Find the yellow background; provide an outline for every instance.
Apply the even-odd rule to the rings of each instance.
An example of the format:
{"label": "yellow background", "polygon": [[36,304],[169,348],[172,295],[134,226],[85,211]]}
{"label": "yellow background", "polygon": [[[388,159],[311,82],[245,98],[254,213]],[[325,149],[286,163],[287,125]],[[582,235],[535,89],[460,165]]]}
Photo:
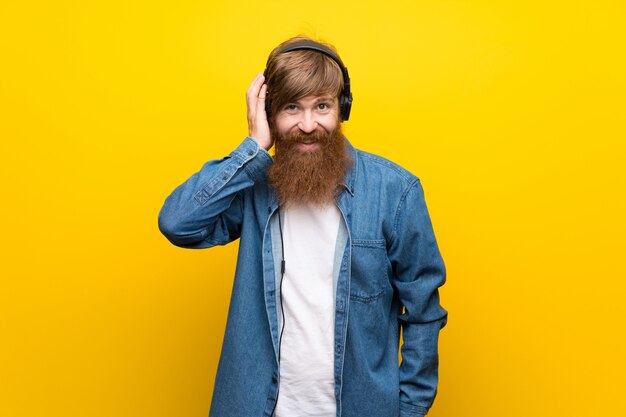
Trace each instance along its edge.
{"label": "yellow background", "polygon": [[275,44],[301,32],[335,43],[351,73],[355,103],[345,133],[357,147],[387,156],[422,178],[436,234],[450,274],[441,296],[451,318],[441,337],[441,384],[431,417],[626,416],[626,344],[625,189],[626,5],[621,1],[391,1],[296,2],[292,1],[5,1],[0,7],[1,262],[0,267],[0,416],[206,417],[229,301],[237,244],[201,252],[173,248],[157,231],[157,213],[167,194],[208,160],[226,155],[246,136],[245,90]]}

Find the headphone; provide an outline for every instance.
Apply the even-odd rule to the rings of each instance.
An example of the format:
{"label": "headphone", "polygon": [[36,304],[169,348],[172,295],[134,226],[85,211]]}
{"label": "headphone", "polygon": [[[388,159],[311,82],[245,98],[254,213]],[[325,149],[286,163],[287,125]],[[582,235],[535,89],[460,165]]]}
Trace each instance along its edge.
{"label": "headphone", "polygon": [[[338,64],[341,70],[344,82],[344,86],[339,98],[339,107],[341,120],[346,122],[349,118],[353,99],[350,89],[350,81],[347,69],[337,54],[326,46],[311,40],[305,39],[294,42],[277,52],[280,54],[298,50],[312,50],[326,55]],[[267,118],[270,118],[271,101],[268,96],[265,102],[265,107]],[[267,80],[267,63],[264,72],[265,79]]]}

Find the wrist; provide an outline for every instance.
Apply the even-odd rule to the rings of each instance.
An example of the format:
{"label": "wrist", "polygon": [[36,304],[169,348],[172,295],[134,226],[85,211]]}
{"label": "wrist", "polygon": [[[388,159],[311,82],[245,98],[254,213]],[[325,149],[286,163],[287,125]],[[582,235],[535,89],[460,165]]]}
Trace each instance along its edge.
{"label": "wrist", "polygon": [[272,144],[271,140],[257,138],[254,134],[250,133],[249,137],[250,137],[263,149],[267,151],[271,148]]}

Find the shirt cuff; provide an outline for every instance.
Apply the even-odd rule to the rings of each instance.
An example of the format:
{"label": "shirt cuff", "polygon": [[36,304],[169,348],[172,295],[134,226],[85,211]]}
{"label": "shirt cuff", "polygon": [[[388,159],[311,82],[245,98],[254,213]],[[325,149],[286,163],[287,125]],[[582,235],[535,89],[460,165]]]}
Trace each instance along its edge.
{"label": "shirt cuff", "polygon": [[251,137],[249,136],[229,155],[243,165],[246,171],[255,182],[265,178],[266,172],[268,168],[273,162],[273,158],[265,149],[261,148],[257,142]]}
{"label": "shirt cuff", "polygon": [[400,412],[399,417],[423,417],[428,413],[428,408],[420,406],[410,404],[400,401]]}

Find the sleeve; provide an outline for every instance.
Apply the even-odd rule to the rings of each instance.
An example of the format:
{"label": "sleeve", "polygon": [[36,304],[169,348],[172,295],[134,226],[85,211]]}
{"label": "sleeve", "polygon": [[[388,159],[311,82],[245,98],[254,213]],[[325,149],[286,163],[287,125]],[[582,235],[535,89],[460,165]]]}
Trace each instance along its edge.
{"label": "sleeve", "polygon": [[159,229],[172,244],[185,248],[206,248],[231,242],[239,237],[243,215],[242,192],[264,177],[267,169],[273,162],[272,158],[252,137],[247,137],[234,151],[224,158],[205,163],[201,170],[194,174],[169,195],[160,211],[158,218]]}
{"label": "sleeve", "polygon": [[394,237],[391,243],[389,253],[394,271],[393,284],[397,291],[403,307],[399,319],[402,330],[403,342],[401,349],[400,379],[399,383],[400,417],[422,417],[427,413],[435,398],[438,384],[438,341],[439,331],[447,323],[447,312],[440,306],[438,288],[445,283],[445,266],[437,245],[424,197],[420,181],[416,179],[402,196],[394,223]]}

